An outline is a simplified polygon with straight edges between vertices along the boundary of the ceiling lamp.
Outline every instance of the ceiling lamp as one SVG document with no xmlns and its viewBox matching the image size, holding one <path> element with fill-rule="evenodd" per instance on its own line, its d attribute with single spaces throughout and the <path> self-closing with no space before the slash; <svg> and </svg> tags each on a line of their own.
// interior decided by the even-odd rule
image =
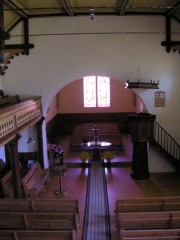
<svg viewBox="0 0 180 240">
<path fill-rule="evenodd" d="M 137 80 L 139 81 L 134 82 L 134 81 L 132 82 L 128 80 L 125 83 L 125 88 L 139 88 L 154 89 L 159 89 L 159 81 L 156 82 L 151 80 L 150 82 L 142 82 L 141 80 L 141 72 L 139 67 L 139 75 L 140 79 Z"/>
<path fill-rule="evenodd" d="M 95 13 L 94 12 L 95 10 L 92 6 L 90 9 L 90 16 L 91 20 L 94 20 L 95 18 Z"/>
<path fill-rule="evenodd" d="M 140 82 L 138 79 L 138 82 L 130 82 L 128 79 L 125 83 L 125 88 L 139 88 L 154 89 L 159 89 L 158 84 L 159 86 L 159 81 L 155 82 L 155 80 L 153 83 L 152 79 L 150 82 Z"/>
</svg>

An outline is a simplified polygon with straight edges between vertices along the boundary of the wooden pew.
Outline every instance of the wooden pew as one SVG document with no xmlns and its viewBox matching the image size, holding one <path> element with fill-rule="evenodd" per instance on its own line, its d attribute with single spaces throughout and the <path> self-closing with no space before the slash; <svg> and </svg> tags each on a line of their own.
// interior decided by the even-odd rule
<svg viewBox="0 0 180 240">
<path fill-rule="evenodd" d="M 20 213 L 31 212 L 38 212 L 65 213 L 76 213 L 78 217 L 78 221 L 80 224 L 80 210 L 79 201 L 75 199 L 57 199 L 59 200 L 53 199 L 4 199 L 0 199 L 0 212 L 16 212 Z"/>
<path fill-rule="evenodd" d="M 122 148 L 122 140 L 121 133 L 120 133 L 118 125 L 115 123 L 84 123 L 82 124 L 76 125 L 72 133 L 71 138 L 71 147 L 72 151 L 75 150 L 80 150 L 80 144 L 82 143 L 83 139 L 86 139 L 88 141 L 93 141 L 94 139 L 94 133 L 93 129 L 95 125 L 97 127 L 98 137 L 99 141 L 104 141 L 111 142 L 111 149 L 116 150 L 121 150 Z"/>
<path fill-rule="evenodd" d="M 40 230 L 47 231 L 70 230 L 74 230 L 76 233 L 78 239 L 79 233 L 79 226 L 77 214 L 65 213 L 11 213 L 3 212 L 0 216 L 0 231 L 3 230 Z"/>
<path fill-rule="evenodd" d="M 0 182 L 1 180 L 1 184 L 5 199 L 6 198 L 14 198 L 13 180 L 12 177 L 12 170 L 10 170 L 1 178 Z M 23 176 L 26 171 L 27 170 L 23 170 L 22 166 L 20 161 L 18 162 L 21 176 Z"/>
<path fill-rule="evenodd" d="M 145 198 L 117 199 L 115 205 L 115 211 L 113 211 L 117 214 L 119 212 L 132 212 L 151 211 L 173 211 L 180 210 L 180 197 L 155 197 L 153 198 Z"/>
<path fill-rule="evenodd" d="M 179 240 L 180 238 L 180 228 L 178 229 L 159 229 L 141 230 L 124 230 L 124 229 L 120 231 L 120 240 L 152 240 L 159 240 L 163 239 L 170 240 Z"/>
<path fill-rule="evenodd" d="M 180 211 L 176 211 L 174 212 L 144 212 L 124 213 L 119 213 L 118 215 L 117 224 L 118 230 L 125 229 L 147 229 L 174 228 L 179 228 L 180 226 Z"/>
<path fill-rule="evenodd" d="M 78 240 L 74 231 L 73 230 L 69 230 L 47 231 L 11 231 L 7 231 L 1 230 L 0 233 L 0 239 L 3 240 L 28 240 L 32 239 L 41 240 Z"/>
<path fill-rule="evenodd" d="M 37 161 L 22 180 L 22 183 L 25 195 L 28 198 L 38 198 L 38 193 L 41 191 L 46 191 L 45 186 L 44 187 L 45 182 L 50 181 L 49 176 L 49 170 L 47 169 L 42 169 Z"/>
<path fill-rule="evenodd" d="M 77 214 L 79 224 L 80 222 L 80 210 L 79 201 L 77 200 L 72 200 L 64 199 L 66 200 L 61 199 L 55 200 L 42 200 L 38 199 L 40 200 L 33 200 L 32 203 L 32 207 L 34 212 L 44 212 L 44 208 L 46 212 L 63 213 L 73 213 Z"/>
<path fill-rule="evenodd" d="M 0 199 L 0 212 L 32 212 L 31 200 L 29 199 Z"/>
<path fill-rule="evenodd" d="M 3 178 L 2 176 L 1 183 L 1 184 L 5 199 L 6 198 L 13 198 L 14 196 L 13 188 L 12 179 L 12 170 L 11 170 L 7 172 Z"/>
</svg>

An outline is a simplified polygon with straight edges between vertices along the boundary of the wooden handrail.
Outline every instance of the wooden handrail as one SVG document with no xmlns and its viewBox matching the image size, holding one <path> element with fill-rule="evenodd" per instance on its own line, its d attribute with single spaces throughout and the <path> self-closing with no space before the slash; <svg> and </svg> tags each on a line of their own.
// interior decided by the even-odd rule
<svg viewBox="0 0 180 240">
<path fill-rule="evenodd" d="M 23 131 L 37 122 L 42 118 L 41 97 L 37 97 L 30 100 L 28 100 L 15 104 L 11 105 L 11 106 L 0 109 L 0 146 L 4 145 L 14 138 L 16 134 Z"/>
<path fill-rule="evenodd" d="M 155 144 L 159 146 L 170 158 L 172 162 L 171 162 L 175 168 L 175 169 L 180 176 L 180 147 L 173 137 L 158 123 L 155 120 L 154 125 L 153 140 Z"/>
</svg>

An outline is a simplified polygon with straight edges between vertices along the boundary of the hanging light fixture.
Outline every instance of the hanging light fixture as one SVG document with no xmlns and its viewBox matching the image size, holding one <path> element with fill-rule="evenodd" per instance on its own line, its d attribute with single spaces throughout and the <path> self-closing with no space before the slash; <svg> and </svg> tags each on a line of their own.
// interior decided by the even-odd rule
<svg viewBox="0 0 180 240">
<path fill-rule="evenodd" d="M 27 144 L 32 144 L 36 143 L 36 141 L 32 139 L 31 134 L 31 127 L 29 127 L 29 138 L 27 142 Z"/>
<path fill-rule="evenodd" d="M 95 11 L 94 13 L 95 10 L 92 6 L 90 9 L 90 16 L 91 20 L 94 20 L 95 18 Z"/>
</svg>

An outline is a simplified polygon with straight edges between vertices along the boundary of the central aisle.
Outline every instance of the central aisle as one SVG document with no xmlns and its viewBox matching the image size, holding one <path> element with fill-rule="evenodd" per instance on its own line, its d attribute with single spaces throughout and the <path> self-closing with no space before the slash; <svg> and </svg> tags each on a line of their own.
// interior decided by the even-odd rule
<svg viewBox="0 0 180 240">
<path fill-rule="evenodd" d="M 104 170 L 99 156 L 98 158 L 96 153 L 96 156 L 92 157 L 92 159 L 89 168 L 88 182 L 86 200 L 85 219 L 84 223 L 83 240 L 109 240 L 111 239 L 110 232 L 109 209 L 108 204 L 108 200 L 106 180 Z"/>
</svg>

